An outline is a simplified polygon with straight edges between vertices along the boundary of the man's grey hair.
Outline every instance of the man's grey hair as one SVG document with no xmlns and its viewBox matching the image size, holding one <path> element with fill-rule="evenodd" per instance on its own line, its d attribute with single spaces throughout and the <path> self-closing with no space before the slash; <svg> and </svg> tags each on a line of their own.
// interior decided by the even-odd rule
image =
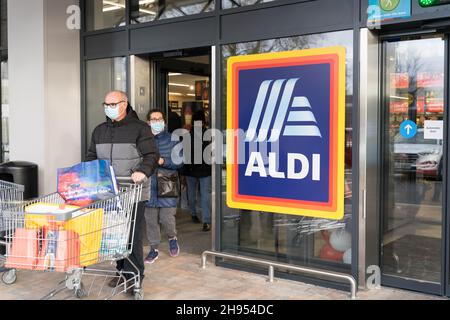
<svg viewBox="0 0 450 320">
<path fill-rule="evenodd" d="M 106 96 L 113 94 L 117 94 L 119 95 L 121 100 L 128 101 L 128 98 L 127 93 L 124 92 L 119 90 L 112 90 L 114 91 L 110 91 Z"/>
</svg>

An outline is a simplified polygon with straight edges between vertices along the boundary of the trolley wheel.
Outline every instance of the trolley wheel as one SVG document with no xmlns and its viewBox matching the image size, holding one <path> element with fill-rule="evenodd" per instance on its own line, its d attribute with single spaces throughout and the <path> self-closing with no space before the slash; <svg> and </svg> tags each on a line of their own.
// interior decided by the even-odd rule
<svg viewBox="0 0 450 320">
<path fill-rule="evenodd" d="M 11 269 L 9 270 L 4 272 L 2 276 L 2 282 L 7 285 L 11 285 L 15 283 L 17 279 L 16 269 Z"/>
<path fill-rule="evenodd" d="M 135 292 L 134 295 L 134 300 L 138 300 L 140 301 L 144 299 L 144 295 L 143 292 Z"/>
<path fill-rule="evenodd" d="M 81 282 L 80 288 L 76 289 L 75 290 L 75 296 L 79 299 L 81 299 L 87 296 L 85 289 L 83 284 Z"/>
</svg>

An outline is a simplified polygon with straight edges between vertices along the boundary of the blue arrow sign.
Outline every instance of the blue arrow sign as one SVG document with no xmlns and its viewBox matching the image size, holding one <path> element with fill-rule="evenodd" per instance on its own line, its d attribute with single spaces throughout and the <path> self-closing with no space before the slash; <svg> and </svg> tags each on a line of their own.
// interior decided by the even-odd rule
<svg viewBox="0 0 450 320">
<path fill-rule="evenodd" d="M 403 137 L 408 138 L 413 138 L 417 133 L 417 124 L 410 120 L 405 120 L 407 121 L 402 122 L 400 126 L 400 133 Z"/>
</svg>

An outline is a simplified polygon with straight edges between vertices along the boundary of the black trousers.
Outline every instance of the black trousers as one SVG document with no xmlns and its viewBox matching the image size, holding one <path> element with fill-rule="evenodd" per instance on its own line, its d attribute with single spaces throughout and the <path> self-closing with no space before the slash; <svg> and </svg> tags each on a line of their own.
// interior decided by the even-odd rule
<svg viewBox="0 0 450 320">
<path fill-rule="evenodd" d="M 136 220 L 135 227 L 134 239 L 133 243 L 132 252 L 129 257 L 133 264 L 136 266 L 140 273 L 141 279 L 144 277 L 144 273 L 145 267 L 144 268 L 143 245 L 143 240 L 145 224 L 145 201 L 142 201 L 137 204 Z M 128 260 L 125 259 L 117 261 L 117 269 L 129 272 L 133 272 L 136 273 L 136 268 L 134 268 Z M 130 242 L 132 236 L 130 233 Z"/>
</svg>

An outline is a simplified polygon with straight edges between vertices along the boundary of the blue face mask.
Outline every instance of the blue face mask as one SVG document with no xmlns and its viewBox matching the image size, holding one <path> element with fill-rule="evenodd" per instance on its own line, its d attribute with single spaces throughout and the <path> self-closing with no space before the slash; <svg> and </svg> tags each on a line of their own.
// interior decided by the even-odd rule
<svg viewBox="0 0 450 320">
<path fill-rule="evenodd" d="M 120 115 L 119 111 L 119 107 L 114 108 L 108 107 L 107 108 L 106 106 L 105 111 L 106 116 L 112 120 L 116 120 L 119 116 Z"/>
<path fill-rule="evenodd" d="M 164 131 L 165 127 L 165 125 L 164 121 L 160 121 L 156 122 L 153 122 L 150 124 L 151 128 L 153 134 L 156 135 Z"/>
</svg>

